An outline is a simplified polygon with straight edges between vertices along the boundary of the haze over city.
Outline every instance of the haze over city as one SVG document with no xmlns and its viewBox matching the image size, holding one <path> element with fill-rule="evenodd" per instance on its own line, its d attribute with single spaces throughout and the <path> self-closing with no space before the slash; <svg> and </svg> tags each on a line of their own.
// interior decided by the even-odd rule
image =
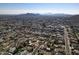
<svg viewBox="0 0 79 59">
<path fill-rule="evenodd" d="M 78 8 L 79 4 L 75 3 L 61 3 L 63 4 L 59 3 L 49 3 L 51 4 L 47 3 L 42 4 L 44 3 L 29 3 L 23 4 L 25 3 L 21 4 L 23 3 L 16 4 L 18 3 L 14 3 L 12 4 L 0 4 L 0 14 L 19 14 L 30 13 L 34 13 L 47 14 L 49 13 L 50 14 L 62 13 L 65 14 L 79 14 L 79 6 Z"/>
</svg>

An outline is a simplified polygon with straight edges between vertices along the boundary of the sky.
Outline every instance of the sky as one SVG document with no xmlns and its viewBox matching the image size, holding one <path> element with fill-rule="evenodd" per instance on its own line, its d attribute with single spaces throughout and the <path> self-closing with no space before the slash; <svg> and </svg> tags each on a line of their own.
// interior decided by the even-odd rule
<svg viewBox="0 0 79 59">
<path fill-rule="evenodd" d="M 38 13 L 42 14 L 49 13 L 54 14 L 58 13 L 71 14 L 79 14 L 79 3 L 0 3 L 0 14 L 19 14 L 32 13 Z"/>
</svg>

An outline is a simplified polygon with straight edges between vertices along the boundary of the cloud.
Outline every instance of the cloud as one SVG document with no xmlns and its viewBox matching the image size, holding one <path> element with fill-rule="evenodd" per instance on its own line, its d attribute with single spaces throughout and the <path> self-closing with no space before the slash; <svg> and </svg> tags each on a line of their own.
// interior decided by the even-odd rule
<svg viewBox="0 0 79 59">
<path fill-rule="evenodd" d="M 57 9 L 50 9 L 52 10 L 48 9 L 49 10 L 45 9 L 47 10 L 42 9 L 44 10 L 40 9 L 37 10 L 33 9 L 35 10 L 30 10 L 26 9 L 28 10 L 0 10 L 0 14 L 18 14 L 31 13 L 38 13 L 42 14 L 47 13 L 53 13 L 51 14 L 59 13 L 72 14 L 79 14 L 79 10 L 64 10 L 60 9 L 56 10 Z"/>
<path fill-rule="evenodd" d="M 0 10 L 0 14 L 17 14 L 26 13 L 26 10 Z"/>
</svg>

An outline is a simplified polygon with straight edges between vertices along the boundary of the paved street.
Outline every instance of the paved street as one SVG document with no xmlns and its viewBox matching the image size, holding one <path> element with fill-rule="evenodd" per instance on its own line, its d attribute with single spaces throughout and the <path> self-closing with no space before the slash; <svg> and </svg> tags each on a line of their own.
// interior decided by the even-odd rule
<svg viewBox="0 0 79 59">
<path fill-rule="evenodd" d="M 65 45 L 65 49 L 66 55 L 71 55 L 70 43 L 67 30 L 64 26 L 64 35 Z"/>
</svg>

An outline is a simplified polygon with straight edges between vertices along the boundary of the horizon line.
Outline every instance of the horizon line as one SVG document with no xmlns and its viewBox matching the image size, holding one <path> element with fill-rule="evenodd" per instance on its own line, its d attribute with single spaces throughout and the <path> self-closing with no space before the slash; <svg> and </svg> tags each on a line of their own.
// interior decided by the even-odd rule
<svg viewBox="0 0 79 59">
<path fill-rule="evenodd" d="M 26 12 L 28 13 L 24 13 L 14 14 L 5 14 L 7 13 L 3 14 L 0 14 L 1 15 L 17 15 L 28 14 L 35 14 L 46 15 L 53 15 L 58 14 L 69 15 L 79 15 L 79 14 L 75 14 L 63 13 L 38 13 Z"/>
</svg>

